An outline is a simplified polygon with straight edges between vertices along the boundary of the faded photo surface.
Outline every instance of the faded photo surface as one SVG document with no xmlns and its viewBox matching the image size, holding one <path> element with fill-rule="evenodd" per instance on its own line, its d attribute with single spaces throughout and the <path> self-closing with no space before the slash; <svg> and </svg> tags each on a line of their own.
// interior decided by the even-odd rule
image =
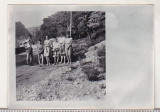
<svg viewBox="0 0 160 112">
<path fill-rule="evenodd" d="M 145 108 L 150 109 L 154 107 L 153 80 L 153 9 L 153 5 L 90 5 L 86 6 L 59 5 L 8 5 L 9 13 L 8 12 L 9 29 L 9 45 L 10 85 L 9 91 L 13 93 L 9 95 L 10 107 L 15 108 L 24 108 L 33 104 L 33 108 L 71 108 L 76 109 L 80 108 L 91 109 L 118 109 Z"/>
</svg>

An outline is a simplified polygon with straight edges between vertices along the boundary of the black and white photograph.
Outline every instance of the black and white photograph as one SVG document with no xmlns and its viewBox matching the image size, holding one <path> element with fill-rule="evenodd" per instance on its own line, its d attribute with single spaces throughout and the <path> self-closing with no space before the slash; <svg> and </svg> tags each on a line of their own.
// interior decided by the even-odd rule
<svg viewBox="0 0 160 112">
<path fill-rule="evenodd" d="M 31 106 L 33 108 L 45 108 L 64 109 L 68 108 L 73 109 L 115 109 L 152 108 L 154 104 L 154 62 L 153 38 L 154 30 L 153 19 L 154 15 L 153 11 L 154 7 L 150 4 L 146 5 L 32 5 L 24 5 L 11 5 L 8 6 L 8 30 L 9 68 L 9 107 L 14 108 L 27 108 Z"/>
<path fill-rule="evenodd" d="M 17 101 L 47 101 L 60 100 L 64 101 L 71 100 L 104 100 L 105 93 L 106 87 L 105 80 L 106 76 L 105 55 L 105 12 L 101 11 L 57 11 L 50 15 L 42 17 L 35 18 L 35 17 L 27 13 L 21 13 L 25 16 L 15 23 L 16 45 L 16 83 L 16 95 Z M 32 11 L 31 14 L 38 15 L 37 12 Z M 46 10 L 44 13 L 48 13 Z M 16 16 L 22 16 L 21 14 Z M 35 25 L 40 24 L 37 26 Z"/>
</svg>

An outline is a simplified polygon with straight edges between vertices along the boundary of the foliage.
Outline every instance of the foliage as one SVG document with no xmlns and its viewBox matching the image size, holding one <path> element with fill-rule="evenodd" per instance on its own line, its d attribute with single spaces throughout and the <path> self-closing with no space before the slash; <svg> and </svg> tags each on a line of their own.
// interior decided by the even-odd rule
<svg viewBox="0 0 160 112">
<path fill-rule="evenodd" d="M 66 34 L 69 34 L 70 28 L 70 16 L 72 12 L 72 30 L 71 34 L 73 39 L 79 39 L 89 37 L 91 41 L 98 39 L 100 36 L 104 38 L 100 40 L 104 40 L 105 34 L 105 12 L 97 11 L 76 11 L 70 12 L 64 11 L 60 11 L 48 17 L 43 19 L 43 24 L 42 24 L 40 29 L 41 29 L 43 39 L 47 34 L 49 37 L 50 38 L 54 38 L 60 36 L 66 36 Z"/>
<path fill-rule="evenodd" d="M 16 22 L 16 37 L 18 38 L 22 38 L 28 36 L 30 33 L 29 32 L 21 22 Z"/>
<path fill-rule="evenodd" d="M 75 61 L 80 60 L 86 58 L 85 53 L 88 52 L 88 48 L 90 47 L 90 42 L 88 38 L 84 38 L 82 39 L 78 39 L 73 41 L 72 46 L 72 61 Z"/>
<path fill-rule="evenodd" d="M 100 58 L 99 59 L 99 68 L 100 66 L 103 70 L 104 73 L 106 70 L 106 65 L 105 54 L 106 56 L 105 51 L 105 46 L 103 46 L 102 49 L 100 49 L 97 53 Z"/>
<path fill-rule="evenodd" d="M 105 56 L 105 46 L 101 46 L 103 47 L 99 50 L 98 49 L 98 53 L 97 51 L 98 56 L 102 57 L 100 56 Z"/>
<path fill-rule="evenodd" d="M 88 79 L 88 80 L 93 81 L 97 81 L 106 79 L 105 78 L 105 74 L 99 71 L 97 67 L 95 65 L 91 64 L 87 65 L 89 64 L 85 65 L 83 65 L 82 68 L 82 70 L 86 75 Z"/>
<path fill-rule="evenodd" d="M 28 30 L 32 36 L 33 37 L 33 41 L 36 42 L 41 38 L 42 38 L 40 27 L 39 26 L 37 27 L 32 27 L 28 28 Z"/>
<path fill-rule="evenodd" d="M 102 12 L 98 11 L 96 12 L 92 12 L 89 18 L 88 22 L 88 26 L 90 30 L 91 36 L 93 40 L 100 42 L 97 37 L 102 37 L 103 35 L 103 39 L 102 40 L 106 39 L 105 38 L 105 12 Z"/>
<path fill-rule="evenodd" d="M 50 37 L 48 38 L 54 38 L 58 36 L 64 36 L 67 32 L 69 30 L 67 30 L 69 27 L 69 18 L 70 20 L 69 15 L 70 17 L 69 12 L 64 11 L 66 12 L 61 11 L 63 12 L 57 12 L 57 13 L 52 15 L 47 18 L 44 18 L 43 20 L 43 24 L 41 26 L 42 35 L 43 37 L 47 35 Z"/>
</svg>

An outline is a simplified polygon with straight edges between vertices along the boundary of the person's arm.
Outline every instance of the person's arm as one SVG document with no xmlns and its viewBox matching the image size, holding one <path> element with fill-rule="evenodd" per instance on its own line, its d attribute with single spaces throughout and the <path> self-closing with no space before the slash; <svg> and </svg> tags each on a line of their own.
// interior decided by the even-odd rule
<svg viewBox="0 0 160 112">
<path fill-rule="evenodd" d="M 25 45 L 28 41 L 28 39 L 27 39 L 22 43 L 25 47 Z"/>
<path fill-rule="evenodd" d="M 28 41 L 29 40 L 25 40 L 22 44 L 25 46 L 23 47 L 28 47 L 26 45 Z"/>
<path fill-rule="evenodd" d="M 36 49 L 39 50 L 38 44 L 37 46 L 36 44 Z"/>
<path fill-rule="evenodd" d="M 33 40 L 31 38 L 31 42 L 33 46 L 35 44 Z"/>
<path fill-rule="evenodd" d="M 45 40 L 43 43 L 43 47 L 45 48 L 46 44 L 45 45 Z"/>
<path fill-rule="evenodd" d="M 72 38 L 70 44 L 72 45 L 73 40 Z"/>
<path fill-rule="evenodd" d="M 53 47 L 51 40 L 49 43 L 51 48 L 52 47 Z"/>
<path fill-rule="evenodd" d="M 69 45 L 68 50 L 71 46 L 72 48 L 72 41 L 71 39 Z"/>
<path fill-rule="evenodd" d="M 28 39 L 27 39 L 23 42 L 26 43 L 28 42 Z"/>
</svg>

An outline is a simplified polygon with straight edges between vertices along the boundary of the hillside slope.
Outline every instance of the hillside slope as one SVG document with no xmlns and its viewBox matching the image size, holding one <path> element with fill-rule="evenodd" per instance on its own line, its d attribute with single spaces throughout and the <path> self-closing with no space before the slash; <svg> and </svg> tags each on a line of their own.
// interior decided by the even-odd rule
<svg viewBox="0 0 160 112">
<path fill-rule="evenodd" d="M 16 22 L 16 47 L 19 47 L 19 43 L 20 43 L 26 39 L 28 35 L 30 35 L 29 31 L 27 30 L 23 24 L 24 23 L 18 22 Z"/>
</svg>

